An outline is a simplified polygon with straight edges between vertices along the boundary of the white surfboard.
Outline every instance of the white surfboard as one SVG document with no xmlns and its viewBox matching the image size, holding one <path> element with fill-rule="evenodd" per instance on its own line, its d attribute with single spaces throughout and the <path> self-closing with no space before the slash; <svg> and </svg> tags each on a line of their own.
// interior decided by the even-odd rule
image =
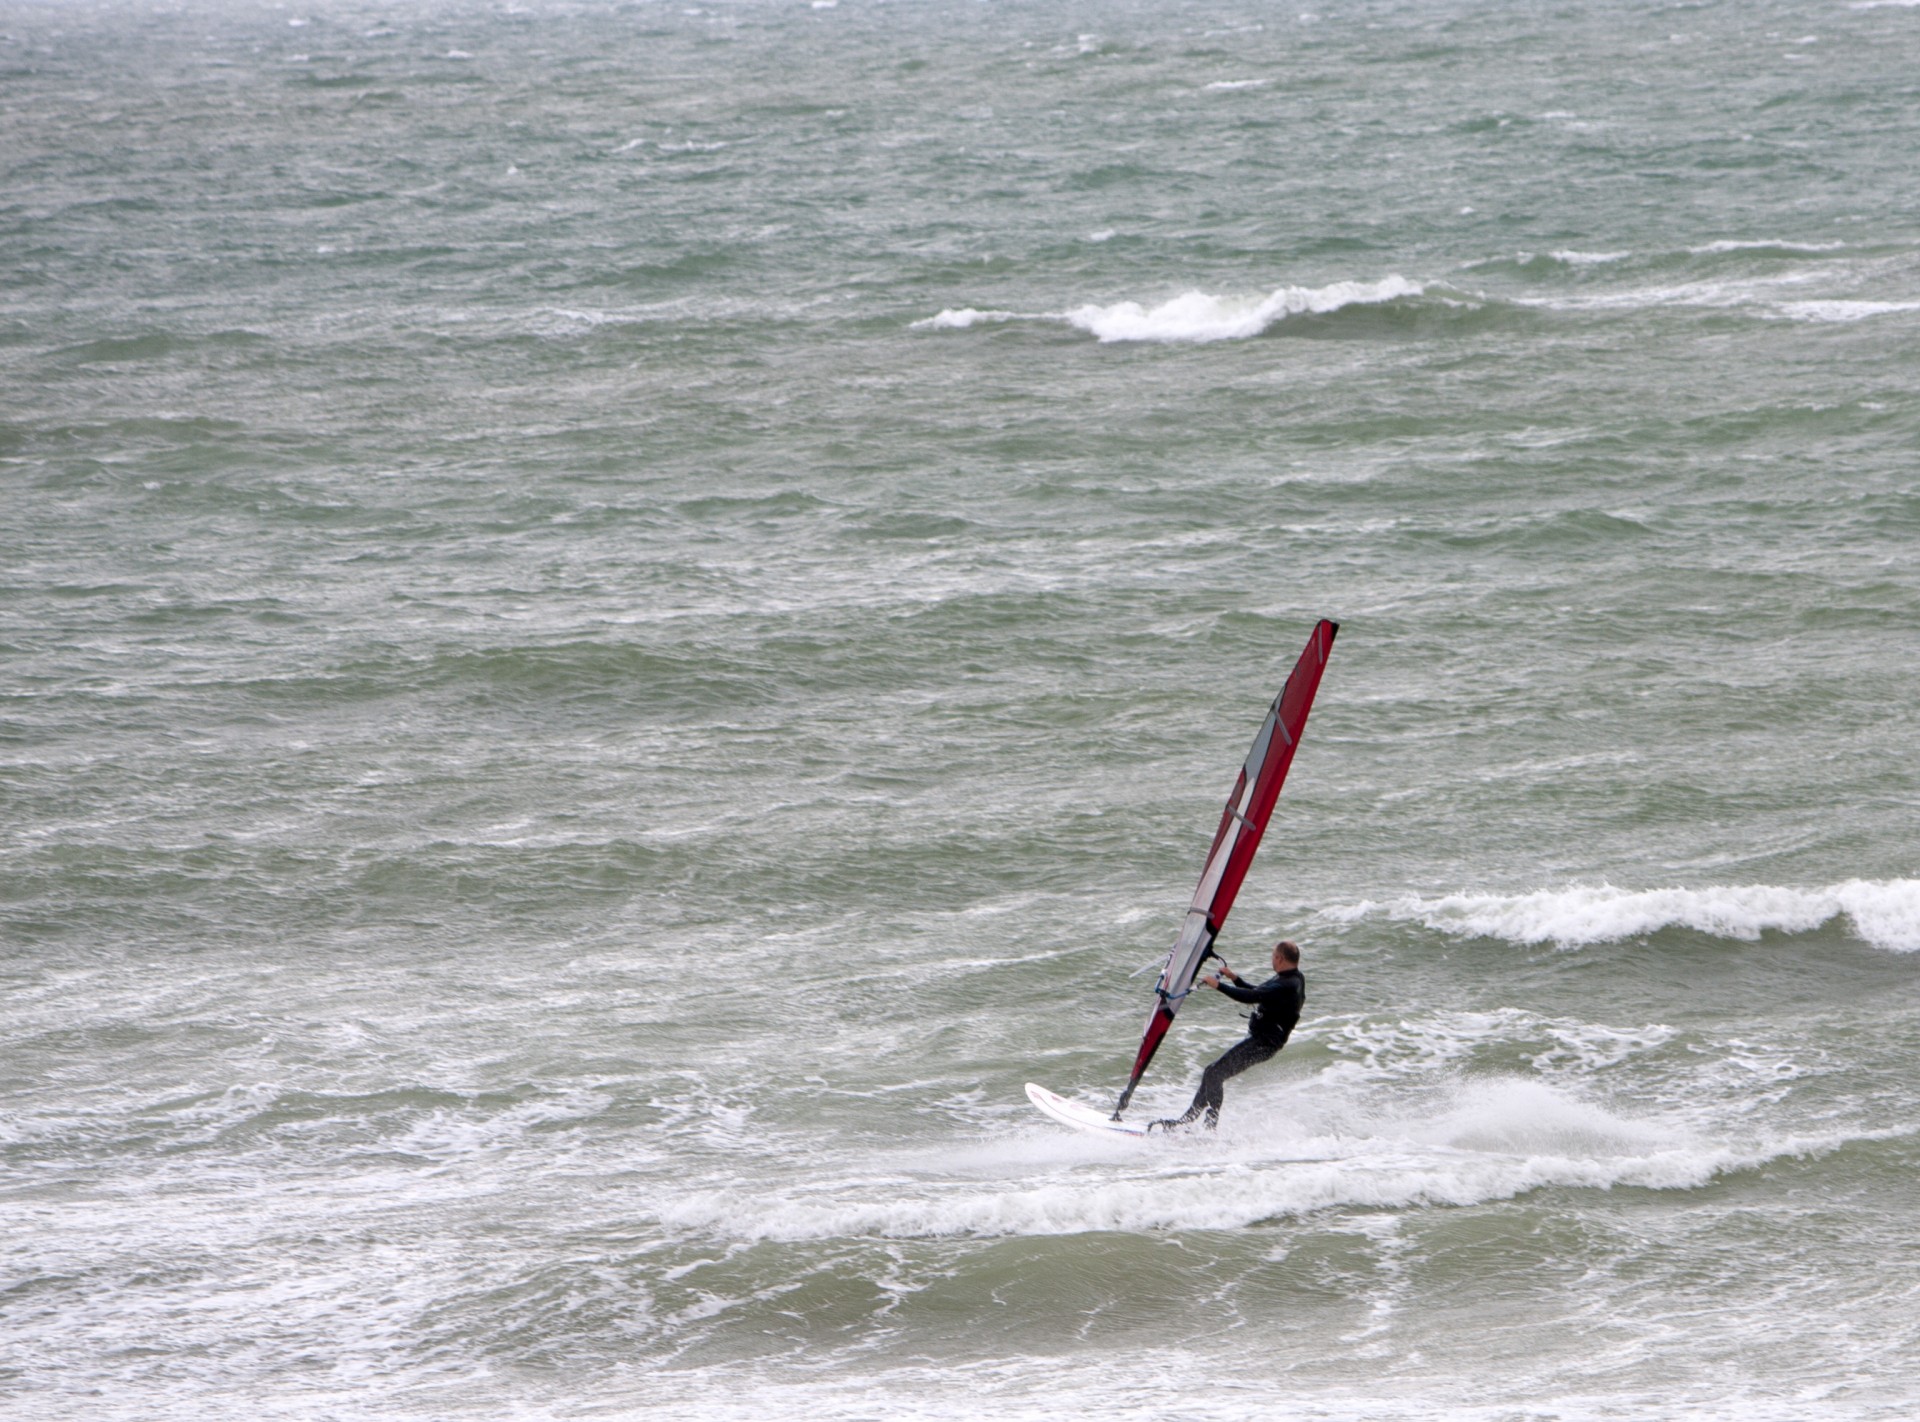
<svg viewBox="0 0 1920 1422">
<path fill-rule="evenodd" d="M 1067 1099 L 1037 1084 L 1026 1083 L 1026 1091 L 1033 1104 L 1043 1113 L 1058 1123 L 1080 1130 L 1139 1137 L 1147 1135 L 1147 1128 L 1143 1125 L 1114 1120 L 1106 1113 L 1078 1102 Z"/>
</svg>

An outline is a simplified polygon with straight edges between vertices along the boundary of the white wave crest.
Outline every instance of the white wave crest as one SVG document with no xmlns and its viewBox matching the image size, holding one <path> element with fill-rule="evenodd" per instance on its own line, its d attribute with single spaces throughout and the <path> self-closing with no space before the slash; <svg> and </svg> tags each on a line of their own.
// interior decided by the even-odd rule
<svg viewBox="0 0 1920 1422">
<path fill-rule="evenodd" d="M 1856 880 L 1819 889 L 1757 885 L 1628 890 L 1607 885 L 1579 886 L 1514 895 L 1472 893 L 1430 898 L 1409 897 L 1383 902 L 1367 901 L 1326 911 L 1331 918 L 1347 923 L 1378 914 L 1461 936 L 1493 937 L 1520 944 L 1552 943 L 1569 947 L 1622 940 L 1680 926 L 1721 937 L 1753 941 L 1765 930 L 1805 933 L 1839 917 L 1848 920 L 1855 935 L 1875 947 L 1894 952 L 1920 952 L 1920 878 L 1877 882 Z"/>
<path fill-rule="evenodd" d="M 1130 301 L 1108 306 L 1086 305 L 1065 313 L 1065 321 L 1096 336 L 1103 343 L 1134 341 L 1181 343 L 1197 343 L 1254 337 L 1288 315 L 1328 313 L 1350 305 L 1377 304 L 1421 294 L 1424 288 L 1395 274 L 1375 283 L 1341 282 L 1318 288 L 1284 286 L 1262 297 L 1222 297 L 1193 290 L 1149 309 Z"/>
<path fill-rule="evenodd" d="M 1351 305 L 1379 304 L 1423 294 L 1424 286 L 1392 274 L 1377 282 L 1339 282 L 1317 288 L 1284 286 L 1262 296 L 1217 296 L 1193 290 L 1150 308 L 1131 301 L 1104 306 L 1090 304 L 1062 312 L 1021 312 L 953 307 L 909 325 L 916 330 L 963 330 L 980 324 L 1019 321 L 1063 323 L 1092 334 L 1103 343 L 1129 342 L 1198 343 L 1253 338 L 1289 315 L 1330 313 Z M 1112 232 L 1095 234 L 1088 240 L 1105 240 Z"/>
<path fill-rule="evenodd" d="M 1632 251 L 1583 252 L 1572 250 L 1557 250 L 1548 254 L 1552 260 L 1571 267 L 1581 267 L 1605 265 L 1625 260 L 1633 255 Z"/>
</svg>

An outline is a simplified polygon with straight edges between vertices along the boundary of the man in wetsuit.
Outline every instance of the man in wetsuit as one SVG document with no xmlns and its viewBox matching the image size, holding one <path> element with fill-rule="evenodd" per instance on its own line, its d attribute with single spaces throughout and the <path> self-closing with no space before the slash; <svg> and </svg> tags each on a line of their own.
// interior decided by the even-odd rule
<svg viewBox="0 0 1920 1422">
<path fill-rule="evenodd" d="M 1272 950 L 1273 977 L 1254 987 L 1223 963 L 1220 973 L 1203 975 L 1200 981 L 1235 1000 L 1254 1005 L 1247 1036 L 1208 1066 L 1188 1111 L 1181 1117 L 1156 1121 L 1148 1127 L 1168 1130 L 1190 1123 L 1204 1111 L 1207 1129 L 1216 1128 L 1227 1079 L 1272 1058 L 1285 1044 L 1297 1022 L 1304 1004 L 1304 978 L 1299 968 L 1300 951 L 1296 943 L 1284 939 Z"/>
</svg>

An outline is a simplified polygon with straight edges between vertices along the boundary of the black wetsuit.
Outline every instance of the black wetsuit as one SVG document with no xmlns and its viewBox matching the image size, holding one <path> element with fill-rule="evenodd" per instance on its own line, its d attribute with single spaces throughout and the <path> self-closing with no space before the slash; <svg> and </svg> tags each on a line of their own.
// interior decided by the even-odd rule
<svg viewBox="0 0 1920 1422">
<path fill-rule="evenodd" d="M 1170 1126 L 1191 1122 L 1204 1111 L 1208 1129 L 1216 1127 L 1226 1080 L 1275 1056 L 1286 1043 L 1303 1009 L 1305 993 L 1304 976 L 1297 967 L 1277 974 L 1254 988 L 1222 981 L 1217 989 L 1234 1000 L 1256 1006 L 1249 1022 L 1249 1035 L 1206 1068 L 1191 1106 L 1181 1118 L 1160 1124 Z"/>
</svg>

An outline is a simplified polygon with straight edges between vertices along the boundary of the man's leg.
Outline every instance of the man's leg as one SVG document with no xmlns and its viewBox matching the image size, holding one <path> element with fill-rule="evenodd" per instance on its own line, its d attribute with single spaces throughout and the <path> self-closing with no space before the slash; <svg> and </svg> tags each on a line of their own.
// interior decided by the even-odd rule
<svg viewBox="0 0 1920 1422">
<path fill-rule="evenodd" d="M 1227 1080 L 1254 1066 L 1269 1060 L 1280 1048 L 1249 1037 L 1234 1045 L 1206 1068 L 1190 1107 L 1181 1118 L 1153 1123 L 1166 1128 L 1188 1124 L 1205 1112 L 1207 1128 L 1212 1129 L 1217 1125 L 1218 1114 L 1224 1099 L 1224 1085 Z"/>
</svg>

